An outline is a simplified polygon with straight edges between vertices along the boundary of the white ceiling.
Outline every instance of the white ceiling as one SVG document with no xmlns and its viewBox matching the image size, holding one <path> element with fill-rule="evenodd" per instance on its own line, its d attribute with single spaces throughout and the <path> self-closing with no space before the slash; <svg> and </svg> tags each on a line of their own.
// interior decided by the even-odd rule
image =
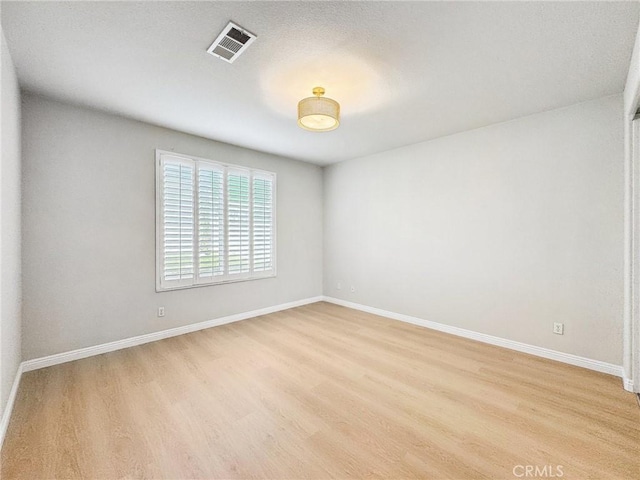
<svg viewBox="0 0 640 480">
<path fill-rule="evenodd" d="M 100 109 L 209 138 L 324 165 L 623 91 L 638 23 L 640 4 L 636 2 L 469 2 L 124 2 L 2 2 L 2 25 L 24 90 Z M 323 133 L 306 132 L 296 125 L 296 105 L 316 84 L 325 87 L 328 96 L 341 102 L 342 120 L 339 130 Z M 230 19 L 259 36 L 246 52 L 231 65 L 207 54 L 206 49 Z"/>
</svg>

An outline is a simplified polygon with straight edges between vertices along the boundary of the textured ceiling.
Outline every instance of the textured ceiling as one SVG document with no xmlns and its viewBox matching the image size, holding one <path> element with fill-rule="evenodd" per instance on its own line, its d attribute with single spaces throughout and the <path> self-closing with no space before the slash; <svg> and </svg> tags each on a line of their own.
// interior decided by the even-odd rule
<svg viewBox="0 0 640 480">
<path fill-rule="evenodd" d="M 327 164 L 616 93 L 623 90 L 638 22 L 640 5 L 635 2 L 469 2 L 43 2 L 2 2 L 2 25 L 24 90 L 92 107 L 217 140 L 317 163 Z M 342 120 L 339 130 L 325 133 L 306 132 L 296 125 L 296 104 L 317 85 L 325 87 L 328 96 L 341 102 Z M 256 42 L 231 65 L 207 54 L 206 49 L 230 19 L 258 35 Z"/>
</svg>

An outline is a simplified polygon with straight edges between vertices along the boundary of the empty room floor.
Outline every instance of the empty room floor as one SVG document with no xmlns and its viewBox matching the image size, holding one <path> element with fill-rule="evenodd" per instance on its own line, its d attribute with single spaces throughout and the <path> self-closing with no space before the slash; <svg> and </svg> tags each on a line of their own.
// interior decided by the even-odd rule
<svg viewBox="0 0 640 480">
<path fill-rule="evenodd" d="M 326 303 L 305 306 L 24 374 L 2 453 L 2 478 L 364 478 L 517 478 L 529 466 L 565 478 L 637 478 L 640 471 L 640 411 L 633 395 L 624 391 L 618 378 L 437 332 Z"/>
</svg>

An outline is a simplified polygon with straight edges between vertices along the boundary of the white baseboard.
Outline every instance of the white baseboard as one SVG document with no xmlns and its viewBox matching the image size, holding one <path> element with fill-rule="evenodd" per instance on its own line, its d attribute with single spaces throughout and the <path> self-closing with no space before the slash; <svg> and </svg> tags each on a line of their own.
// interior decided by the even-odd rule
<svg viewBox="0 0 640 480">
<path fill-rule="evenodd" d="M 325 296 L 324 301 L 385 317 L 459 336 L 537 356 L 617 376 L 623 378 L 623 370 L 622 366 L 608 363 L 523 343 L 452 326 L 447 325 L 403 314 L 388 311 L 331 297 Z"/>
<path fill-rule="evenodd" d="M 215 319 L 156 332 L 98 345 L 29 360 L 22 363 L 22 370 L 26 372 L 72 361 L 147 343 L 226 324 L 276 312 L 324 300 L 322 296 L 318 296 L 246 312 L 231 315 Z"/>
<path fill-rule="evenodd" d="M 11 390 L 4 409 L 0 423 L 0 450 L 1 450 L 4 440 L 9 424 L 17 394 L 23 371 L 23 364 L 21 363 L 18 367 Z"/>
<path fill-rule="evenodd" d="M 623 378 L 624 388 L 627 391 L 636 393 L 634 391 L 634 383 L 632 379 L 628 378 Z"/>
</svg>

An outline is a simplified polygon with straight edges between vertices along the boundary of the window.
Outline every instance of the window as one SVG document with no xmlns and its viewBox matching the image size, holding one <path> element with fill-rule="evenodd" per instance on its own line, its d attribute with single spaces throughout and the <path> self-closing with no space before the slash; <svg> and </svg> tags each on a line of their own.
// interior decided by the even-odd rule
<svg viewBox="0 0 640 480">
<path fill-rule="evenodd" d="M 157 231 L 156 238 L 157 275 L 156 286 L 157 291 L 269 277 L 275 276 L 275 174 L 178 154 L 156 150 L 156 198 Z"/>
</svg>

